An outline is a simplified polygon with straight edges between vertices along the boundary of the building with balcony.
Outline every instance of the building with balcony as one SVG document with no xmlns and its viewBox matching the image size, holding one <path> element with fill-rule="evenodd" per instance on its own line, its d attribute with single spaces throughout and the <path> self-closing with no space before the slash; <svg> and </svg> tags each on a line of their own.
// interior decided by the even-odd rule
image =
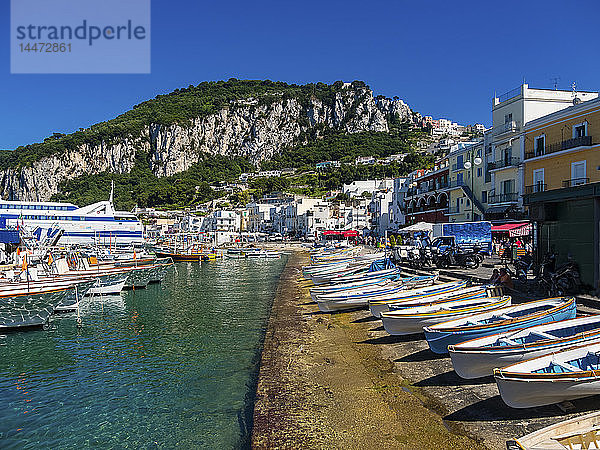
<svg viewBox="0 0 600 450">
<path fill-rule="evenodd" d="M 488 194 L 491 184 L 486 176 L 485 139 L 479 141 L 460 143 L 452 147 L 449 155 L 450 179 L 448 192 L 449 204 L 448 214 L 450 222 L 465 222 L 482 220 L 487 208 Z"/>
<path fill-rule="evenodd" d="M 369 205 L 370 218 L 370 226 L 371 234 L 378 237 L 385 236 L 386 230 L 390 229 L 391 215 L 391 209 L 393 194 L 393 190 L 384 190 L 373 193 L 371 201 Z"/>
<path fill-rule="evenodd" d="M 361 197 L 364 193 L 368 193 L 370 197 L 374 192 L 381 190 L 391 190 L 394 184 L 394 180 L 390 178 L 391 179 L 371 180 L 363 180 L 355 181 L 349 184 L 344 184 L 342 188 L 342 193 L 347 194 L 350 198 Z"/>
<path fill-rule="evenodd" d="M 411 180 L 410 177 L 399 177 L 394 179 L 394 184 L 392 197 L 389 214 L 390 214 L 389 225 L 390 230 L 397 231 L 405 225 L 406 221 L 406 209 L 405 198 L 409 189 L 409 185 Z"/>
<path fill-rule="evenodd" d="M 523 201 L 529 212 L 530 219 L 536 222 L 538 257 L 540 261 L 548 250 L 558 253 L 557 262 L 562 263 L 572 257 L 579 265 L 582 281 L 597 290 L 600 286 L 600 97 L 592 100 L 572 103 L 572 106 L 529 122 L 524 128 L 524 162 L 523 166 L 525 190 Z"/>
<path fill-rule="evenodd" d="M 492 189 L 488 196 L 489 207 L 487 215 L 489 219 L 517 219 L 522 217 L 523 210 L 522 195 L 524 191 L 523 181 L 524 137 L 523 130 L 531 121 L 567 108 L 573 104 L 573 92 L 561 90 L 534 89 L 525 84 L 502 95 L 493 97 L 492 110 L 491 147 L 492 158 L 488 165 L 488 169 L 491 175 Z M 593 92 L 578 92 L 576 96 L 583 101 L 594 99 L 599 95 Z"/>
<path fill-rule="evenodd" d="M 331 206 L 332 215 L 331 216 L 328 229 L 345 231 L 343 230 L 356 230 L 363 234 L 368 227 L 369 229 L 371 215 L 369 211 L 370 199 L 355 199 L 350 202 Z"/>
<path fill-rule="evenodd" d="M 271 213 L 272 205 L 260 203 L 251 203 L 246 206 L 248 213 L 247 231 L 252 232 L 264 232 L 272 230 L 272 224 Z"/>
<path fill-rule="evenodd" d="M 448 156 L 437 160 L 433 168 L 425 170 L 421 169 L 417 170 L 410 174 L 404 200 L 406 215 L 406 224 L 410 225 L 421 221 L 433 223 L 443 223 L 448 222 L 448 202 L 449 176 L 449 167 Z"/>
</svg>

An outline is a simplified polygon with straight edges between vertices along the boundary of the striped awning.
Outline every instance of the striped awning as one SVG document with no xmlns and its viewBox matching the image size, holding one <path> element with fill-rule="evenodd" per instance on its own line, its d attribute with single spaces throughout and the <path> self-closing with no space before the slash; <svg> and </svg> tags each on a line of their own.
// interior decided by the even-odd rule
<svg viewBox="0 0 600 450">
<path fill-rule="evenodd" d="M 508 223 L 501 225 L 492 226 L 491 232 L 508 232 L 509 237 L 513 237 L 524 236 L 531 234 L 532 228 L 531 223 L 527 222 L 521 222 L 519 223 Z"/>
</svg>

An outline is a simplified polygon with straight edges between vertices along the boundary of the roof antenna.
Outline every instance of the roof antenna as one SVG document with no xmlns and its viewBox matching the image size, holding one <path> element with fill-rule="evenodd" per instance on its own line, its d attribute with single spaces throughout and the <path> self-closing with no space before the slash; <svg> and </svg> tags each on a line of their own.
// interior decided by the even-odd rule
<svg viewBox="0 0 600 450">
<path fill-rule="evenodd" d="M 581 103 L 581 98 L 580 100 L 577 96 L 577 86 L 575 81 L 573 81 L 571 87 L 572 85 L 573 104 L 574 105 Z"/>
</svg>

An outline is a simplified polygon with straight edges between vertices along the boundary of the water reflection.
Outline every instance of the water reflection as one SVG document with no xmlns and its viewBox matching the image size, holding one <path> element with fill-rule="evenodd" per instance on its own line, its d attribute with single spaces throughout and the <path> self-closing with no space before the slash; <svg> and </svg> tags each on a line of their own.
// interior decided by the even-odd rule
<svg viewBox="0 0 600 450">
<path fill-rule="evenodd" d="M 286 259 L 267 261 L 229 260 L 203 264 L 183 263 L 161 284 L 115 296 L 86 298 L 79 307 L 83 328 L 77 328 L 77 312 L 55 316 L 48 331 L 33 331 L 0 335 L 0 393 L 3 403 L 0 413 L 0 447 L 20 447 L 31 446 L 58 447 L 103 446 L 130 447 L 177 446 L 213 448 L 233 448 L 239 446 L 246 419 L 245 408 L 249 390 L 253 385 L 258 360 L 257 349 L 261 341 L 278 278 Z"/>
</svg>

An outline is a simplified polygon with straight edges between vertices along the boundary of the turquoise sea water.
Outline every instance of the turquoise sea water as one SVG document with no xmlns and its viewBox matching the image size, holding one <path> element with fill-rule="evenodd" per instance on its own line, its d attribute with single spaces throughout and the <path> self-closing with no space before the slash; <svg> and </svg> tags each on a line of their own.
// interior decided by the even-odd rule
<svg viewBox="0 0 600 450">
<path fill-rule="evenodd" d="M 82 308 L 83 328 L 77 329 L 75 313 L 55 317 L 50 330 L 13 333 L 0 336 L 0 448 L 75 448 L 84 446 L 148 448 L 169 447 L 194 448 L 239 448 L 247 445 L 258 366 L 264 333 L 278 280 L 285 263 L 284 259 L 261 261 L 229 260 L 207 263 L 179 263 L 160 285 L 152 285 L 147 289 L 94 300 Z"/>
</svg>

